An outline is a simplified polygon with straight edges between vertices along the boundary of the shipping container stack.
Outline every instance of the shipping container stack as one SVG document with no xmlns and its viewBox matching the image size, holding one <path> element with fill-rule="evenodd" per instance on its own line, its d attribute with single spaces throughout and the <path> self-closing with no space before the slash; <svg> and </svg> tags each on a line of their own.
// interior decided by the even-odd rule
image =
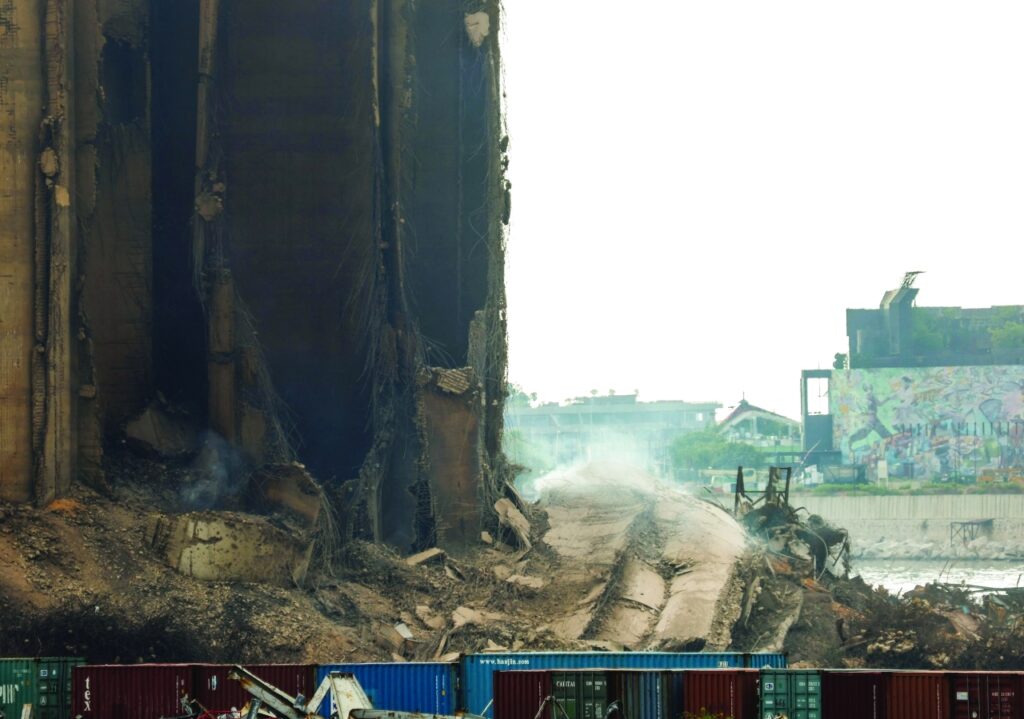
<svg viewBox="0 0 1024 719">
<path fill-rule="evenodd" d="M 504 671 L 543 670 L 579 671 L 584 670 L 654 670 L 671 671 L 693 669 L 740 669 L 746 667 L 786 667 L 785 655 L 776 653 L 753 654 L 731 653 L 612 652 L 537 652 L 533 653 L 489 653 L 465 655 L 460 664 L 462 705 L 460 709 L 492 719 L 497 719 L 493 709 L 496 699 L 493 691 L 495 674 Z M 681 714 L 668 715 L 665 719 L 679 719 Z"/>
<path fill-rule="evenodd" d="M 682 719 L 685 714 L 718 714 L 735 719 L 1024 719 L 1023 672 L 980 672 L 808 670 L 786 670 L 784 655 L 636 653 L 542 653 L 466 655 L 460 663 L 410 663 L 247 665 L 249 670 L 293 696 L 311 697 L 322 679 L 331 672 L 353 673 L 377 709 L 433 714 L 480 713 L 492 719 L 662 719 Z M 69 658 L 37 659 L 0 659 L 0 709 L 6 719 L 19 719 L 26 704 L 33 705 L 33 719 L 158 719 L 183 715 L 188 704 L 216 711 L 242 708 L 250 698 L 229 675 L 231 665 L 197 664 L 84 665 L 81 660 Z M 548 696 L 557 701 L 538 714 Z M 325 702 L 320 713 L 329 718 L 331 707 Z"/>
</svg>

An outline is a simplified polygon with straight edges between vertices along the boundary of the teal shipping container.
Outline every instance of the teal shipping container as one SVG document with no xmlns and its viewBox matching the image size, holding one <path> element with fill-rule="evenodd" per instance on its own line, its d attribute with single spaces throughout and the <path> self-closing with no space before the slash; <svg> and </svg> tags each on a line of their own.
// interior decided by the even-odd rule
<svg viewBox="0 0 1024 719">
<path fill-rule="evenodd" d="M 821 707 L 822 705 L 821 676 L 818 670 L 786 670 L 770 669 L 761 671 L 760 682 L 760 719 L 773 719 L 779 716 L 784 716 L 790 719 L 822 719 Z"/>
<path fill-rule="evenodd" d="M 33 719 L 71 719 L 71 667 L 85 663 L 83 659 L 71 658 L 0 658 L 0 710 L 7 719 L 20 719 L 24 705 L 31 703 Z"/>
</svg>

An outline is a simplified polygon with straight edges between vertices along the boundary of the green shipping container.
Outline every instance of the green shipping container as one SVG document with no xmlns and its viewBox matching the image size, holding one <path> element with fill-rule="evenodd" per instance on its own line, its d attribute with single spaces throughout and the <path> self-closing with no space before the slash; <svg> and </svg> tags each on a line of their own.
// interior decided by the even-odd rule
<svg viewBox="0 0 1024 719">
<path fill-rule="evenodd" d="M 71 719 L 71 670 L 73 666 L 83 664 L 85 660 L 72 658 L 41 658 L 33 659 L 11 658 L 0 658 L 0 711 L 5 719 L 21 719 L 24 704 L 32 704 L 32 719 Z"/>
<path fill-rule="evenodd" d="M 603 672 L 580 672 L 580 719 L 604 719 L 606 706 L 608 702 L 608 682 L 607 675 Z"/>
<path fill-rule="evenodd" d="M 553 672 L 551 677 L 552 687 L 552 693 L 557 705 L 561 707 L 561 712 L 557 707 L 553 707 L 552 719 L 580 719 L 578 709 L 579 687 L 579 672 Z"/>
<path fill-rule="evenodd" d="M 820 672 L 813 670 L 789 670 L 768 669 L 761 671 L 760 682 L 761 719 L 775 719 L 779 717 L 786 719 L 822 719 L 821 710 L 821 679 Z"/>
</svg>

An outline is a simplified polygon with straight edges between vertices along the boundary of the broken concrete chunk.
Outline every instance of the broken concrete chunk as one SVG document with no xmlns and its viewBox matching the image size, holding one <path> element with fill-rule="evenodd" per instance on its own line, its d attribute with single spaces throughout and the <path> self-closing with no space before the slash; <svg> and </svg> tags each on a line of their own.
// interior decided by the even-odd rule
<svg viewBox="0 0 1024 719">
<path fill-rule="evenodd" d="M 414 636 L 412 632 L 409 628 L 404 622 L 394 624 L 394 628 L 403 639 L 410 641 L 414 639 Z"/>
<path fill-rule="evenodd" d="M 404 648 L 406 640 L 396 627 L 389 624 L 381 623 L 378 628 L 378 636 L 380 640 L 394 652 L 399 652 Z"/>
<path fill-rule="evenodd" d="M 509 528 L 516 538 L 520 546 L 525 549 L 531 548 L 532 544 L 530 540 L 530 523 L 509 498 L 502 498 L 495 502 L 494 508 L 498 515 L 500 525 Z"/>
<path fill-rule="evenodd" d="M 423 624 L 432 629 L 437 630 L 443 629 L 447 623 L 445 619 L 435 613 L 426 605 L 417 605 L 415 609 L 415 613 L 417 617 Z"/>
<path fill-rule="evenodd" d="M 503 614 L 478 610 L 464 606 L 460 606 L 452 613 L 452 621 L 454 629 L 467 625 L 482 625 L 492 621 L 496 621 L 504 618 Z"/>
<path fill-rule="evenodd" d="M 492 567 L 492 571 L 499 580 L 506 580 L 515 573 L 513 569 L 506 565 L 502 564 L 497 564 Z"/>
<path fill-rule="evenodd" d="M 171 458 L 182 457 L 195 453 L 199 447 L 198 435 L 194 427 L 184 418 L 169 413 L 153 402 L 139 415 L 128 422 L 125 428 L 126 439 L 131 445 L 145 452 Z"/>
<path fill-rule="evenodd" d="M 539 577 L 532 577 L 520 574 L 513 574 L 505 580 L 508 583 L 536 590 L 542 589 L 546 584 L 545 580 Z"/>
<path fill-rule="evenodd" d="M 310 528 L 315 526 L 323 504 L 322 491 L 305 467 L 299 462 L 266 465 L 253 475 L 253 481 L 265 501 L 277 508 L 287 509 Z"/>
<path fill-rule="evenodd" d="M 186 514 L 172 517 L 154 517 L 149 527 L 149 540 L 152 548 L 180 573 L 203 580 L 257 582 L 286 586 L 301 583 L 307 573 L 312 551 L 312 544 L 283 531 L 261 517 L 227 512 Z"/>
<path fill-rule="evenodd" d="M 486 544 L 493 544 L 494 540 L 490 533 L 486 530 L 481 532 L 481 541 Z"/>
<path fill-rule="evenodd" d="M 490 26 L 490 18 L 487 12 L 482 11 L 465 15 L 465 25 L 467 34 L 470 41 L 473 46 L 479 48 L 489 34 Z"/>
<path fill-rule="evenodd" d="M 452 614 L 452 624 L 456 628 L 470 624 L 479 624 L 483 623 L 483 617 L 479 612 L 464 606 L 459 606 Z"/>
<path fill-rule="evenodd" d="M 445 551 L 435 547 L 423 551 L 410 556 L 405 559 L 405 563 L 410 566 L 417 566 L 433 562 L 439 562 L 443 560 L 445 556 Z"/>
</svg>

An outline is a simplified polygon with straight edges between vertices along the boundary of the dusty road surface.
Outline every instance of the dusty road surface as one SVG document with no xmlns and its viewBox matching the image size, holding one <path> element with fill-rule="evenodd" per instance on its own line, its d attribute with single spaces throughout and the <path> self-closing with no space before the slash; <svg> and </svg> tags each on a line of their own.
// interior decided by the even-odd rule
<svg viewBox="0 0 1024 719">
<path fill-rule="evenodd" d="M 556 633 L 565 638 L 606 641 L 634 648 L 724 647 L 728 644 L 734 601 L 719 601 L 736 595 L 735 568 L 744 551 L 745 538 L 742 528 L 724 511 L 664 483 L 629 465 L 601 462 L 554 473 L 538 481 L 541 508 L 546 512 L 550 528 L 543 538 L 558 558 L 558 578 L 565 597 L 576 597 L 572 611 L 553 622 Z"/>
</svg>

